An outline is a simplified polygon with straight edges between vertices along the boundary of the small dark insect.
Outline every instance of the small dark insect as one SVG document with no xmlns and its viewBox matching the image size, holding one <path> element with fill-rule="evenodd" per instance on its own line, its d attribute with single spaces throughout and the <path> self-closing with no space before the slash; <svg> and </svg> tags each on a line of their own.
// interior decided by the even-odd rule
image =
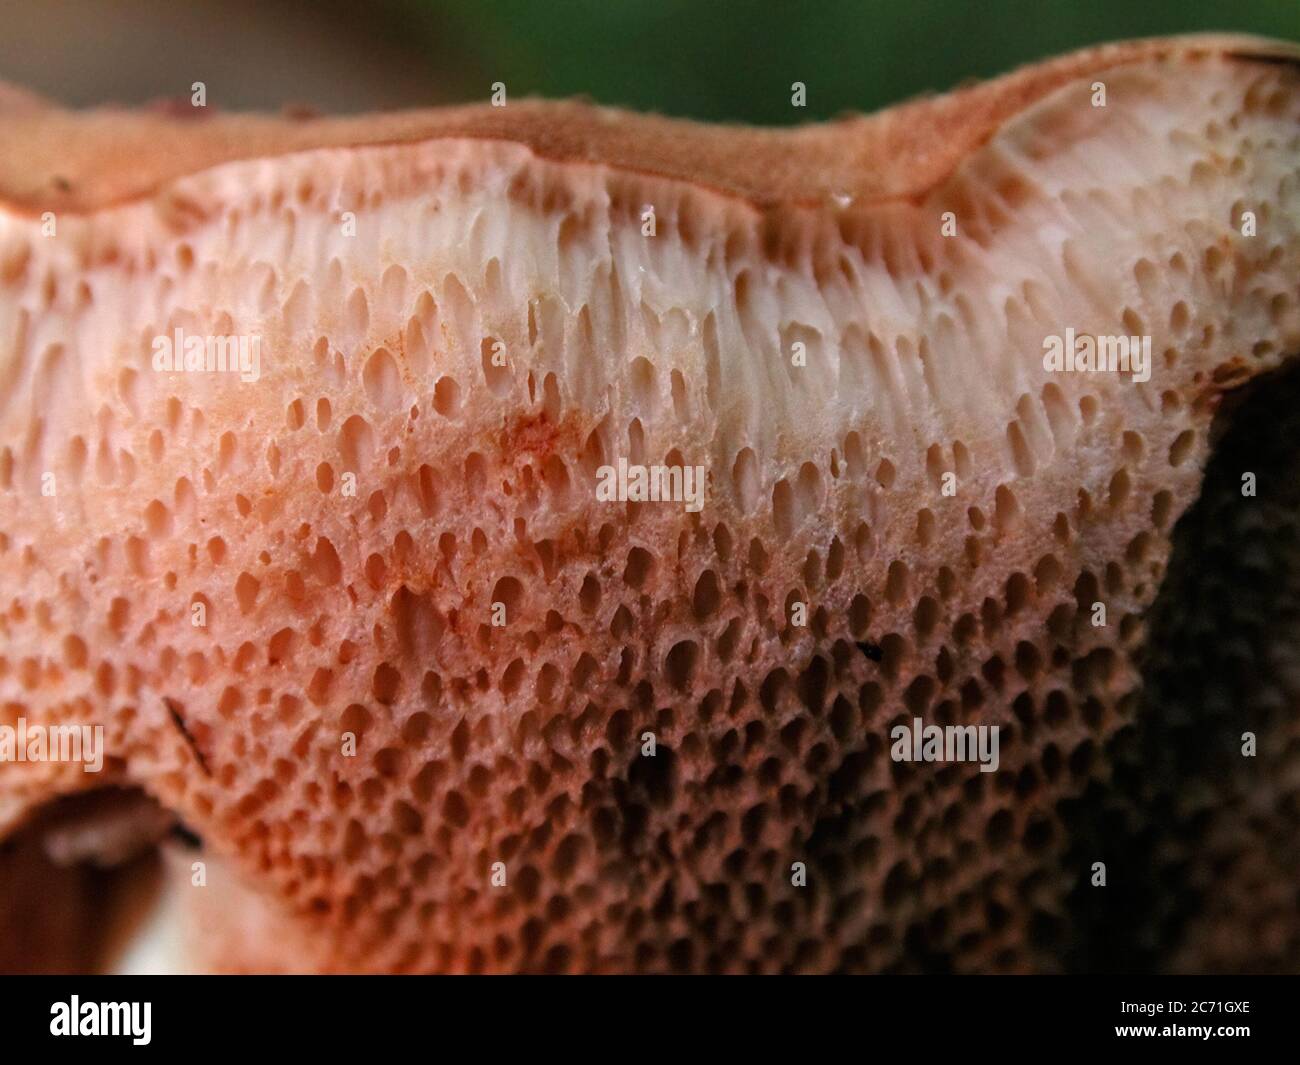
<svg viewBox="0 0 1300 1065">
<path fill-rule="evenodd" d="M 879 645 L 868 642 L 857 642 L 856 646 L 867 658 L 874 662 L 880 662 L 883 657 L 883 650 Z"/>
<path fill-rule="evenodd" d="M 165 697 L 163 701 L 174 723 L 194 755 L 203 774 L 210 777 L 211 773 L 203 753 L 195 741 L 184 720 L 176 703 Z"/>
</svg>

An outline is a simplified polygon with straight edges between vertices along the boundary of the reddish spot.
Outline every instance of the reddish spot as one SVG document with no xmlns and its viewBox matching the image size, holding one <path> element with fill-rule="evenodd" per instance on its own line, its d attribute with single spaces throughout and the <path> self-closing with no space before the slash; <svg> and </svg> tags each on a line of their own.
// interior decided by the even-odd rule
<svg viewBox="0 0 1300 1065">
<path fill-rule="evenodd" d="M 569 460 L 577 457 L 581 446 L 583 425 L 580 415 L 570 414 L 562 417 L 557 424 L 544 412 L 512 418 L 498 434 L 497 443 L 503 463 L 512 464 L 517 458 L 526 456 L 543 461 L 558 451 Z"/>
</svg>

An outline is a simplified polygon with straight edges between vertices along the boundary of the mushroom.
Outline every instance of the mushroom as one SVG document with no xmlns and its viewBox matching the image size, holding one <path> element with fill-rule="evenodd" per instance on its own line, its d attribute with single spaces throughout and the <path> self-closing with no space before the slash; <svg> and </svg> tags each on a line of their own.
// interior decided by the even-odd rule
<svg viewBox="0 0 1300 1065">
<path fill-rule="evenodd" d="M 1106 949 L 1089 922 L 1140 903 L 1152 917 L 1143 962 L 1185 968 L 1295 966 L 1296 673 L 1290 535 L 1298 512 L 1285 461 L 1289 356 L 1300 349 L 1299 50 L 1254 38 L 1192 37 L 1103 46 L 875 115 L 785 130 L 714 127 L 572 103 L 524 101 L 377 116 L 311 119 L 63 109 L 11 91 L 0 102 L 0 726 L 102 729 L 103 771 L 49 759 L 0 764 L 0 832 L 15 833 L 54 799 L 102 787 L 141 789 L 203 841 L 207 917 L 226 921 L 212 966 L 346 971 L 1047 970 L 1095 965 Z M 999 761 L 891 759 L 891 729 L 997 728 Z M 1264 833 L 1230 887 L 1190 915 L 1170 908 L 1200 890 L 1223 818 Z M 1215 501 L 1199 500 L 1217 439 L 1228 449 Z M 1156 894 L 1155 860 L 1186 877 L 1179 892 Z M 1206 568 L 1256 575 L 1197 584 Z"/>
</svg>

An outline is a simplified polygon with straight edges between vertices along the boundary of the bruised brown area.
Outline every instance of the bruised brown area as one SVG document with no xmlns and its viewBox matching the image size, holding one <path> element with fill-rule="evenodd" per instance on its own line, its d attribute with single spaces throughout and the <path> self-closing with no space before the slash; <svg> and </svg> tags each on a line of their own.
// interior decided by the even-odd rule
<svg viewBox="0 0 1300 1065">
<path fill-rule="evenodd" d="M 479 105 L 389 115 L 310 120 L 218 114 L 201 123 L 154 114 L 108 111 L 73 113 L 28 101 L 0 112 L 0 140 L 9 147 L 0 160 L 0 199 L 16 212 L 36 215 L 45 210 L 82 213 L 149 196 L 175 178 L 237 159 L 258 158 L 322 148 L 407 143 L 444 137 L 519 142 L 543 159 L 588 163 L 692 182 L 764 207 L 781 203 L 820 203 L 837 194 L 869 201 L 915 198 L 942 181 L 959 161 L 988 140 L 1006 120 L 1068 82 L 1128 65 L 1224 61 L 1296 64 L 1300 49 L 1257 38 L 1207 35 L 1120 43 L 1083 51 L 932 100 L 922 100 L 873 116 L 787 130 L 702 126 L 678 120 L 636 115 L 581 104 L 523 100 L 501 108 Z"/>
</svg>

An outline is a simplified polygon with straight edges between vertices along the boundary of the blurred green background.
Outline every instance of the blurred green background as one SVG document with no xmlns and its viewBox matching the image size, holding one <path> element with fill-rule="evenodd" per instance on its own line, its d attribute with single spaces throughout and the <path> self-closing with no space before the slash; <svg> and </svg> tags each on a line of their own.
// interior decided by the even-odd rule
<svg viewBox="0 0 1300 1065">
<path fill-rule="evenodd" d="M 210 102 L 226 109 L 274 108 L 297 103 L 328 111 L 353 111 L 485 99 L 493 82 L 504 81 L 511 95 L 586 96 L 600 102 L 705 119 L 783 124 L 871 109 L 1095 42 L 1141 36 L 1211 30 L 1250 32 L 1300 41 L 1300 0 L 827 0 L 805 3 L 778 0 L 291 0 L 3 0 L 4 33 L 0 33 L 0 76 L 75 105 L 187 97 L 193 80 L 206 81 Z M 807 108 L 790 107 L 790 84 L 807 83 Z"/>
<path fill-rule="evenodd" d="M 1300 0 L 989 0 L 828 0 L 818 3 L 681 0 L 582 0 L 554 5 L 523 0 L 451 0 L 442 5 L 411 3 L 411 9 L 438 8 L 476 49 L 477 63 L 485 72 L 504 71 L 520 92 L 557 96 L 585 93 L 599 101 L 699 118 L 785 124 L 799 117 L 828 117 L 848 110 L 871 110 L 925 91 L 942 91 L 966 79 L 990 76 L 1026 62 L 1093 43 L 1130 37 L 1224 29 L 1300 40 Z M 789 85 L 798 79 L 808 85 L 808 107 L 803 115 L 791 110 Z"/>
</svg>

